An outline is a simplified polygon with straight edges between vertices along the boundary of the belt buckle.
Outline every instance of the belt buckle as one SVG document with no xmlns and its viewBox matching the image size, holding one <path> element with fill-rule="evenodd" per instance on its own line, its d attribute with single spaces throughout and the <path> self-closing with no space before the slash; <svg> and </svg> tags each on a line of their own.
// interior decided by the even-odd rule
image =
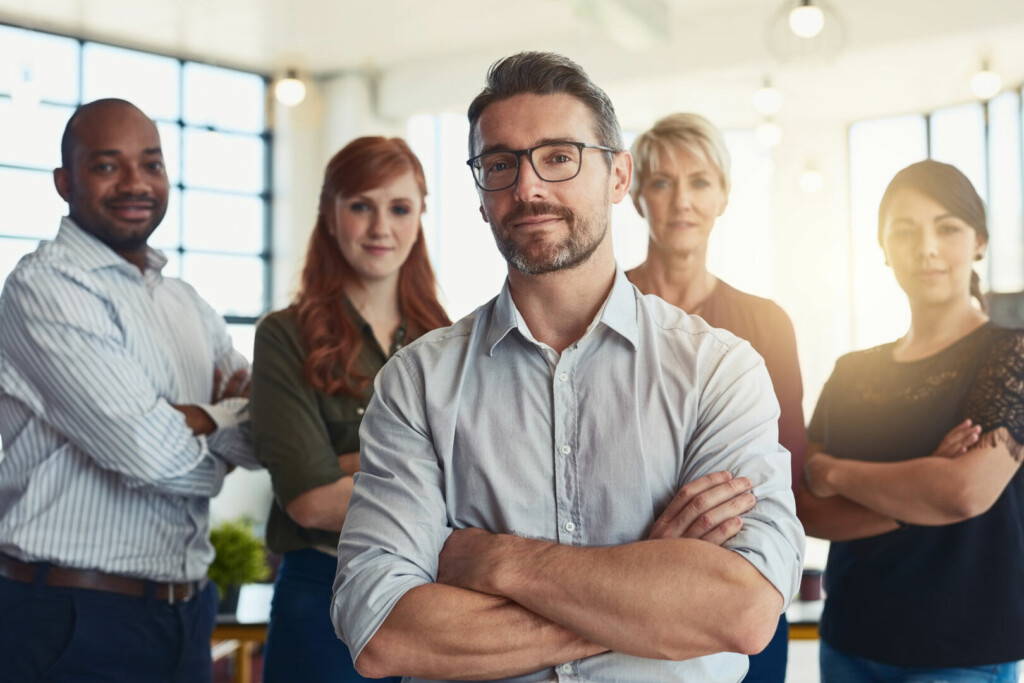
<svg viewBox="0 0 1024 683">
<path fill-rule="evenodd" d="M 168 584 L 168 605 L 172 607 L 175 603 L 176 584 L 172 582 Z"/>
</svg>

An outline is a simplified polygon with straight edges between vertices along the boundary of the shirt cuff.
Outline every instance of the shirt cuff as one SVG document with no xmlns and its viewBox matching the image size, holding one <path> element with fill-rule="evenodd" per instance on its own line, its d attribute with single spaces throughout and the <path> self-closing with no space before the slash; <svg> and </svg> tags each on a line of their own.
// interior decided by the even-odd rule
<svg viewBox="0 0 1024 683">
<path fill-rule="evenodd" d="M 248 419 L 248 398 L 234 397 L 221 400 L 214 404 L 199 404 L 199 407 L 207 413 L 216 425 L 217 430 L 235 427 Z"/>
</svg>

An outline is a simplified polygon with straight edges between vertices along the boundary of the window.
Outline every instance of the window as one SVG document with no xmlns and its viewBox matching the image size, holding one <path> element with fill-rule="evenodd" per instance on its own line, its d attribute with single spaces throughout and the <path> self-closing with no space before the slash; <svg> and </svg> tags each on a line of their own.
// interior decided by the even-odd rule
<svg viewBox="0 0 1024 683">
<path fill-rule="evenodd" d="M 884 258 L 877 241 L 877 208 L 886 186 L 898 170 L 927 156 L 927 131 L 925 117 L 915 115 L 861 122 L 851 127 L 849 135 L 850 155 L 851 236 L 850 255 L 853 274 L 852 301 L 852 327 L 854 348 L 861 348 L 878 344 L 896 337 L 906 329 L 910 317 L 902 293 L 884 262 Z"/>
<path fill-rule="evenodd" d="M 266 78 L 261 75 L 0 24 L 0 199 L 8 209 L 0 217 L 0 283 L 23 255 L 33 250 L 40 239 L 51 239 L 67 207 L 54 190 L 50 171 L 60 165 L 59 142 L 66 121 L 78 104 L 106 96 L 131 100 L 158 123 L 171 189 L 167 214 L 148 242 L 169 256 L 164 274 L 186 278 L 227 320 L 237 347 L 251 357 L 253 324 L 270 307 L 270 201 L 269 168 L 271 137 L 266 124 Z"/>
<path fill-rule="evenodd" d="M 997 292 L 1018 292 L 1024 290 L 1024 207 L 1022 203 L 1022 189 L 1024 182 L 1024 170 L 1022 166 L 1022 130 L 1021 93 L 1007 92 L 989 102 L 988 164 L 989 175 L 988 192 L 989 196 L 988 209 L 990 240 L 988 251 L 988 280 L 991 290 Z"/>
<path fill-rule="evenodd" d="M 977 266 L 985 289 L 995 292 L 1014 292 L 1024 290 L 1024 215 L 1021 211 L 1024 191 L 1021 92 L 1005 92 L 986 104 L 976 102 L 943 108 L 927 114 L 893 117 L 859 122 L 850 127 L 849 137 L 854 347 L 863 348 L 896 338 L 910 325 L 906 300 L 885 264 L 876 239 L 878 205 L 885 188 L 897 171 L 909 164 L 928 157 L 957 166 L 968 177 L 987 204 L 990 240 L 986 258 Z"/>
</svg>

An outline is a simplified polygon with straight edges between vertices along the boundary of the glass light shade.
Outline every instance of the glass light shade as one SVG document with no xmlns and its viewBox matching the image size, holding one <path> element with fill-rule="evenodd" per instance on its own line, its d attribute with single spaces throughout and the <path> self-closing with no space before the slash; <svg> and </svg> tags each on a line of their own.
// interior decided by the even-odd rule
<svg viewBox="0 0 1024 683">
<path fill-rule="evenodd" d="M 971 89 L 975 96 L 982 100 L 988 100 L 998 94 L 1002 87 L 1002 79 L 999 74 L 986 67 L 974 74 L 971 79 Z"/>
<path fill-rule="evenodd" d="M 804 170 L 799 177 L 799 185 L 802 191 L 809 194 L 818 192 L 824 187 L 824 178 L 818 170 L 809 168 Z"/>
<path fill-rule="evenodd" d="M 289 74 L 288 76 L 277 81 L 274 87 L 274 93 L 277 100 L 284 106 L 293 107 L 298 105 L 305 99 L 306 93 L 306 87 L 304 83 L 293 74 Z"/>
<path fill-rule="evenodd" d="M 791 10 L 788 17 L 790 29 L 798 37 L 807 39 L 815 37 L 822 31 L 825 22 L 825 18 L 824 14 L 820 8 L 810 4 L 803 4 Z"/>
<path fill-rule="evenodd" d="M 765 116 L 771 116 L 776 114 L 781 110 L 783 103 L 783 97 L 782 92 L 770 85 L 766 85 L 754 92 L 753 101 L 754 109 L 759 113 Z"/>
<path fill-rule="evenodd" d="M 780 142 L 782 138 L 782 129 L 780 125 L 771 120 L 760 123 L 755 130 L 755 134 L 758 141 L 764 148 L 771 148 L 777 146 Z"/>
</svg>

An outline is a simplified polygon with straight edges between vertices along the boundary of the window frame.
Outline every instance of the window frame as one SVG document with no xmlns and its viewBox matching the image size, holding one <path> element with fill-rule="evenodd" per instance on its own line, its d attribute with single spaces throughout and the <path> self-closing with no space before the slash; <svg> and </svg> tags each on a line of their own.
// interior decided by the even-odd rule
<svg viewBox="0 0 1024 683">
<path fill-rule="evenodd" d="M 1 27 L 71 39 L 77 43 L 76 100 L 72 104 L 40 98 L 39 104 L 73 109 L 83 103 L 85 74 L 83 57 L 86 45 L 93 44 L 122 49 L 172 59 L 177 62 L 179 86 L 178 114 L 176 119 L 154 118 L 155 123 L 176 126 L 178 130 L 177 181 L 170 183 L 171 192 L 177 192 L 181 200 L 178 218 L 176 247 L 163 250 L 175 253 L 180 263 L 188 252 L 217 256 L 240 256 L 229 252 L 201 249 L 189 249 L 184 246 L 184 207 L 186 192 L 194 190 L 211 193 L 258 198 L 263 204 L 262 247 L 259 253 L 250 255 L 261 261 L 263 291 L 261 312 L 257 315 L 222 315 L 228 324 L 254 324 L 272 307 L 274 250 L 273 245 L 273 168 L 274 134 L 271 126 L 270 97 L 271 76 L 265 73 L 154 50 L 32 27 L 0 20 Z M 185 91 L 185 66 L 189 63 L 225 69 L 260 77 L 264 87 L 264 121 L 262 131 L 256 133 L 209 125 L 194 125 L 186 122 L 184 104 L 187 95 Z M 185 130 L 196 130 L 258 138 L 263 146 L 263 189 L 257 193 L 185 185 Z M 20 164 L 0 162 L 0 169 L 49 174 L 52 169 Z M 0 238 L 38 243 L 39 238 L 0 232 Z M 0 100 L 10 100 L 12 95 L 0 93 Z"/>
<path fill-rule="evenodd" d="M 984 176 L 984 193 L 982 197 L 988 210 L 991 206 L 992 194 L 992 174 L 993 164 L 991 131 L 990 100 L 970 99 L 951 103 L 923 111 L 901 112 L 854 121 L 848 124 L 846 132 L 847 176 L 846 190 L 849 213 L 848 233 L 849 237 L 849 287 L 850 333 L 852 340 L 857 338 L 858 321 L 855 294 L 859 279 L 854 254 L 854 242 L 859 237 L 855 220 L 852 165 L 853 156 L 852 131 L 858 124 L 870 121 L 880 121 L 915 116 L 922 118 L 924 123 L 926 159 L 932 159 L 935 151 L 935 134 L 933 128 L 933 118 L 938 112 L 966 105 L 980 105 L 982 116 L 982 172 Z M 1024 205 L 1024 83 L 1004 90 L 998 94 L 1013 93 L 1017 96 L 1017 122 L 1020 127 L 1017 150 L 1020 160 L 1021 171 L 1018 179 L 1022 201 Z M 986 263 L 985 280 L 990 283 L 995 280 L 995 259 L 988 258 Z"/>
</svg>

